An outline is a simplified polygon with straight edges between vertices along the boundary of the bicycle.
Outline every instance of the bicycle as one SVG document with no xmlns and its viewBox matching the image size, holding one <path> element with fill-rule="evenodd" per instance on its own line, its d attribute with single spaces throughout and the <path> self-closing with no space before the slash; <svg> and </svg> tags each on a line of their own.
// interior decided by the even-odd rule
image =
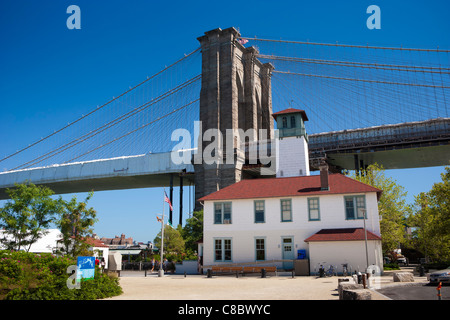
<svg viewBox="0 0 450 320">
<path fill-rule="evenodd" d="M 334 275 L 335 271 L 334 267 L 331 265 L 330 265 L 326 272 L 326 276 L 330 277 Z"/>
<path fill-rule="evenodd" d="M 318 275 L 319 277 L 323 277 L 326 275 L 325 272 L 324 264 L 327 262 L 319 262 L 318 265 L 319 266 L 318 271 Z M 316 274 L 317 276 L 317 273 Z"/>
<path fill-rule="evenodd" d="M 345 276 L 345 278 L 348 274 L 348 264 L 346 263 L 344 264 L 342 264 L 343 268 L 343 276 Z"/>
</svg>

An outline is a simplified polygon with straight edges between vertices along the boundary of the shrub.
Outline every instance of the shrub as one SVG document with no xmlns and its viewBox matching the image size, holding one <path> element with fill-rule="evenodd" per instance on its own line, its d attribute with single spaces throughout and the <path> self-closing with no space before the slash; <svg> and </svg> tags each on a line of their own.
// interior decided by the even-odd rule
<svg viewBox="0 0 450 320">
<path fill-rule="evenodd" d="M 423 264 L 426 269 L 438 269 L 436 270 L 446 269 L 450 267 L 450 261 L 441 261 L 437 262 Z"/>
<path fill-rule="evenodd" d="M 90 280 L 82 281 L 80 289 L 69 289 L 67 286 L 67 280 L 69 276 L 66 269 L 71 265 L 76 265 L 75 259 L 68 257 L 59 257 L 49 254 L 38 254 L 22 252 L 0 251 L 0 300 L 4 299 L 9 300 L 89 300 L 105 298 L 121 294 L 122 290 L 118 282 L 118 278 L 112 278 L 101 272 L 97 266 L 94 279 Z"/>
<path fill-rule="evenodd" d="M 387 271 L 392 270 L 400 270 L 400 268 L 397 263 L 391 263 L 387 264 L 384 264 L 383 268 Z"/>
</svg>

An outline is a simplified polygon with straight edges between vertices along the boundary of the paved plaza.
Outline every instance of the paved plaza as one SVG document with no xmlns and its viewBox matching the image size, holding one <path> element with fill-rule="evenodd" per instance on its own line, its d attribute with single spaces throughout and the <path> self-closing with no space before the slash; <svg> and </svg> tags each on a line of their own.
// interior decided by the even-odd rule
<svg viewBox="0 0 450 320">
<path fill-rule="evenodd" d="M 248 276 L 236 278 L 235 276 L 215 276 L 208 278 L 204 275 L 175 275 L 169 274 L 159 277 L 156 273 L 150 274 L 145 277 L 143 272 L 131 271 L 121 271 L 120 284 L 124 291 L 122 295 L 110 298 L 107 300 L 159 300 L 163 299 L 182 300 L 339 300 L 337 288 L 339 277 L 318 278 L 314 276 L 297 276 L 293 278 L 287 275 L 271 276 L 264 278 L 256 276 Z M 406 284 L 393 283 L 392 274 L 387 274 L 379 278 L 378 286 L 382 287 Z M 388 300 L 390 299 L 372 290 L 372 300 Z M 415 283 L 427 281 L 425 277 L 415 277 Z"/>
</svg>

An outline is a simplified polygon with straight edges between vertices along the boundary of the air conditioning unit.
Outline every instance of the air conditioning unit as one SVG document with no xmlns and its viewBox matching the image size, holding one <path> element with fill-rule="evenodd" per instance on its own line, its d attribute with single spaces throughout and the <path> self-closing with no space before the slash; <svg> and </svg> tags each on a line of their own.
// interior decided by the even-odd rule
<svg viewBox="0 0 450 320">
<path fill-rule="evenodd" d="M 231 220 L 227 219 L 222 222 L 225 224 L 231 224 Z"/>
</svg>

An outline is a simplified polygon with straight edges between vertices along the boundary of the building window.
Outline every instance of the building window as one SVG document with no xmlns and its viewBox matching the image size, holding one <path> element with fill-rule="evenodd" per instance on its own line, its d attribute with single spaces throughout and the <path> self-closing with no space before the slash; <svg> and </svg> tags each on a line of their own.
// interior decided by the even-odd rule
<svg viewBox="0 0 450 320">
<path fill-rule="evenodd" d="M 291 124 L 291 128 L 295 128 L 296 126 L 296 121 L 295 116 L 291 116 L 290 120 Z"/>
<path fill-rule="evenodd" d="M 345 204 L 346 218 L 347 220 L 362 219 L 364 216 L 364 211 L 359 209 L 365 209 L 365 197 L 364 195 L 362 196 L 348 196 L 344 197 Z"/>
<path fill-rule="evenodd" d="M 232 259 L 232 254 L 231 239 L 214 239 L 215 260 L 216 261 L 231 261 Z"/>
<path fill-rule="evenodd" d="M 292 220 L 291 199 L 282 199 L 281 202 L 281 221 L 284 222 L 288 222 L 292 221 Z"/>
<path fill-rule="evenodd" d="M 265 239 L 263 238 L 256 238 L 255 240 L 256 256 L 256 260 L 259 261 L 265 260 Z"/>
<path fill-rule="evenodd" d="M 231 202 L 222 202 L 218 203 L 214 203 L 214 223 L 217 224 L 231 224 Z"/>
<path fill-rule="evenodd" d="M 320 213 L 319 198 L 308 198 L 308 205 L 309 221 L 320 221 Z"/>
<path fill-rule="evenodd" d="M 254 203 L 255 219 L 255 223 L 264 223 L 265 221 L 265 201 L 263 200 L 255 200 Z"/>
<path fill-rule="evenodd" d="M 287 117 L 283 117 L 282 120 L 282 126 L 283 128 L 287 128 Z"/>
</svg>

